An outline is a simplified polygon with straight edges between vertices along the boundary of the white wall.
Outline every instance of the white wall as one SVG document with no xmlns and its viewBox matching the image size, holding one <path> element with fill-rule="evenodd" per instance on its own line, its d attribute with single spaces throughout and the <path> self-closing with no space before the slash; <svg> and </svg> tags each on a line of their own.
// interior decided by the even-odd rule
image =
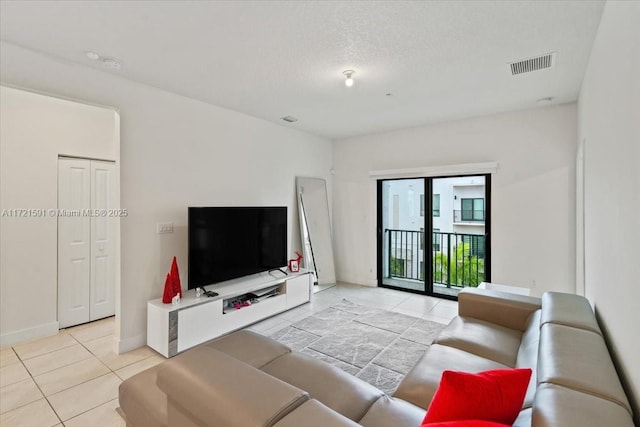
<svg viewBox="0 0 640 427">
<path fill-rule="evenodd" d="M 606 4 L 579 98 L 579 139 L 584 142 L 585 154 L 584 202 L 585 206 L 585 293 L 594 305 L 596 313 L 608 339 L 620 373 L 624 376 L 630 399 L 635 405 L 635 422 L 640 426 L 640 342 L 637 329 L 640 324 L 640 264 L 638 260 L 640 244 L 640 28 L 640 2 L 613 2 Z"/>
<path fill-rule="evenodd" d="M 492 176 L 492 282 L 527 286 L 536 285 L 532 292 L 538 296 L 549 289 L 575 292 L 575 163 L 576 141 L 576 104 L 557 106 L 497 115 L 342 140 L 334 142 L 334 197 L 333 216 L 338 279 L 368 285 L 376 285 L 376 200 L 375 181 L 368 176 L 370 171 L 485 162 L 499 162 L 498 172 Z"/>
<path fill-rule="evenodd" d="M 173 256 L 177 255 L 182 276 L 186 278 L 187 246 L 187 207 L 191 205 L 285 205 L 289 207 L 289 252 L 300 248 L 295 197 L 295 175 L 314 176 L 326 179 L 331 200 L 331 177 L 332 147 L 330 141 L 258 119 L 123 79 L 108 73 L 57 60 L 2 42 L 1 47 L 0 76 L 4 82 L 116 107 L 121 115 L 121 207 L 129 210 L 129 216 L 121 221 L 122 241 L 122 277 L 118 333 L 120 350 L 127 350 L 144 344 L 146 339 L 146 301 L 161 296 L 165 277 Z M 155 233 L 157 222 L 173 221 L 175 233 L 160 235 Z"/>
<path fill-rule="evenodd" d="M 58 154 L 118 161 L 119 157 L 119 118 L 115 111 L 0 86 L 0 210 L 23 209 L 57 209 L 57 196 Z M 45 216 L 28 217 L 2 216 L 0 225 L 0 346 L 57 333 L 57 217 Z"/>
</svg>

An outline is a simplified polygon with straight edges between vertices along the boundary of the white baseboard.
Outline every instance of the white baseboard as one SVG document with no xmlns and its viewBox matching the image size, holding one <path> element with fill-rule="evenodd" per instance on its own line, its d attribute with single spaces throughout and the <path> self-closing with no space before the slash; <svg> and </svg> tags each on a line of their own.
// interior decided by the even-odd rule
<svg viewBox="0 0 640 427">
<path fill-rule="evenodd" d="M 346 283 L 370 287 L 377 287 L 378 285 L 377 279 L 360 279 L 349 277 L 340 277 L 337 281 L 341 283 Z"/>
<path fill-rule="evenodd" d="M 114 345 L 113 349 L 116 354 L 122 354 L 138 348 L 142 347 L 146 345 L 146 337 L 145 333 L 140 335 L 123 339 L 116 339 L 114 336 Z"/>
<path fill-rule="evenodd" d="M 0 347 L 10 346 L 32 340 L 57 334 L 59 330 L 59 322 L 57 321 L 47 323 L 0 335 Z"/>
</svg>

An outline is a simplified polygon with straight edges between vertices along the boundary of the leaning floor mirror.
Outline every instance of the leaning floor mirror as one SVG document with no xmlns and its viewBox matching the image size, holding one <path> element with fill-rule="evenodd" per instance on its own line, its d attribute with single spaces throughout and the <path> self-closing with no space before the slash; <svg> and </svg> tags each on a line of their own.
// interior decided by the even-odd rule
<svg viewBox="0 0 640 427">
<path fill-rule="evenodd" d="M 331 228 L 325 179 L 318 178 L 296 177 L 296 183 L 300 222 L 300 232 L 302 243 L 305 268 L 315 273 L 317 285 L 322 286 L 335 284 L 335 270 Z"/>
</svg>

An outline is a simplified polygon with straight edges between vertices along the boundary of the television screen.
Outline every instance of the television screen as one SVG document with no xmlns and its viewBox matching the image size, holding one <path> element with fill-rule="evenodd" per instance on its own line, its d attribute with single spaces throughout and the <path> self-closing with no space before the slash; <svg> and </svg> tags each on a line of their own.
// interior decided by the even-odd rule
<svg viewBox="0 0 640 427">
<path fill-rule="evenodd" d="M 191 289 L 286 266 L 287 262 L 287 207 L 188 207 L 188 288 Z"/>
</svg>

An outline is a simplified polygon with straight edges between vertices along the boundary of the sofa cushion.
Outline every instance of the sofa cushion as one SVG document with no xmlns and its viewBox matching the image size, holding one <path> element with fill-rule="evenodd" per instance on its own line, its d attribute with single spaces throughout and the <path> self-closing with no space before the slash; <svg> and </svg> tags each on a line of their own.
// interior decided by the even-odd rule
<svg viewBox="0 0 640 427">
<path fill-rule="evenodd" d="M 328 408 L 324 405 L 316 400 L 310 400 L 305 403 L 290 413 L 273 426 L 276 427 L 325 427 L 329 426 L 334 427 L 357 427 L 360 425 Z"/>
<path fill-rule="evenodd" d="M 541 384 L 538 388 L 533 406 L 532 425 L 539 426 L 556 426 L 569 427 L 602 426 L 629 427 L 634 426 L 631 416 L 627 410 L 618 404 L 599 397 L 553 384 Z"/>
<path fill-rule="evenodd" d="M 349 374 L 338 368 L 301 353 L 294 352 L 283 355 L 262 368 L 264 372 L 271 375 L 308 392 L 311 398 L 319 400 L 323 404 L 354 421 L 360 420 L 375 401 L 384 394 L 381 391 L 369 384 Z"/>
<path fill-rule="evenodd" d="M 531 313 L 540 308 L 541 302 L 539 298 L 492 290 L 472 288 L 463 288 L 458 295 L 458 314 L 463 317 L 468 317 L 483 320 L 493 324 L 521 331 L 525 330 L 527 321 Z"/>
<path fill-rule="evenodd" d="M 156 365 L 129 378 L 119 385 L 119 404 L 121 409 L 126 415 L 127 425 L 138 427 L 165 427 L 168 425 L 167 416 L 167 397 L 156 385 L 157 373 L 160 365 Z"/>
<path fill-rule="evenodd" d="M 425 410 L 406 401 L 384 395 L 379 398 L 371 407 L 359 422 L 359 424 L 365 427 L 411 426 L 419 426 L 425 415 Z"/>
<path fill-rule="evenodd" d="M 284 382 L 226 354 L 206 346 L 200 346 L 179 355 L 160 365 L 158 370 L 157 385 L 167 395 L 169 425 L 208 425 L 214 419 L 216 424 L 227 427 L 264 427 L 273 425 L 290 412 L 308 400 L 308 394 L 304 391 Z"/>
<path fill-rule="evenodd" d="M 216 339 L 209 342 L 203 345 L 222 352 L 254 367 L 260 368 L 280 356 L 287 353 L 291 352 L 290 348 L 276 341 L 251 331 L 246 330 L 242 330 Z"/>
<path fill-rule="evenodd" d="M 531 427 L 532 425 L 532 409 L 533 408 L 529 407 L 528 408 L 521 410 L 517 418 L 513 424 L 513 427 Z"/>
<path fill-rule="evenodd" d="M 591 331 L 601 335 L 601 331 L 598 325 L 591 306 L 586 298 L 574 294 L 570 294 L 555 292 L 546 292 L 542 298 L 543 307 L 541 319 L 541 325 L 551 323 L 574 327 Z"/>
<path fill-rule="evenodd" d="M 407 401 L 424 409 L 428 407 L 439 384 L 443 371 L 448 370 L 460 370 L 468 372 L 479 372 L 493 369 L 508 368 L 507 366 L 452 347 L 432 344 L 425 354 L 400 383 L 393 396 Z"/>
<path fill-rule="evenodd" d="M 531 374 L 531 369 L 503 369 L 493 370 L 477 373 L 471 373 L 455 371 L 444 371 L 439 386 L 428 409 L 423 423 L 428 423 L 461 420 L 482 420 L 512 425 L 518 416 L 522 406 Z"/>
<path fill-rule="evenodd" d="M 518 351 L 522 337 L 522 331 L 507 328 L 477 319 L 458 316 L 454 318 L 436 339 L 435 343 L 460 349 L 511 367 L 515 367 Z"/>
<path fill-rule="evenodd" d="M 541 310 L 536 310 L 530 317 L 527 323 L 527 328 L 523 334 L 521 343 L 518 352 L 516 363 L 516 368 L 528 368 L 532 369 L 532 374 L 527 391 L 523 407 L 530 407 L 534 398 L 537 385 L 537 366 L 540 331 L 540 324 Z"/>
<path fill-rule="evenodd" d="M 566 326 L 547 323 L 541 327 L 540 348 L 538 366 L 538 383 L 551 383 L 591 394 L 614 402 L 631 412 L 630 406 L 622 387 L 602 336 L 591 331 Z"/>
</svg>

